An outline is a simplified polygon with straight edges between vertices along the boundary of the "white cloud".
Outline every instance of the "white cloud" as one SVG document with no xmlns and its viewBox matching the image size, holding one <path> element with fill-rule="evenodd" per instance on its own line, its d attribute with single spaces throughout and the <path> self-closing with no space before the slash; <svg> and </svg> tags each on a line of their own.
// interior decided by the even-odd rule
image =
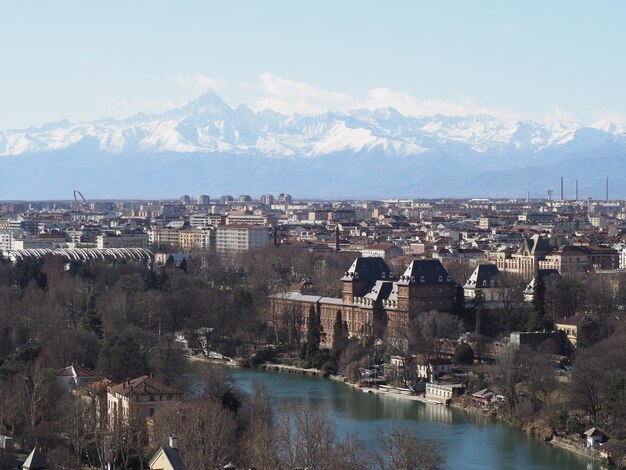
<svg viewBox="0 0 626 470">
<path fill-rule="evenodd" d="M 402 114 L 417 117 L 439 114 L 451 116 L 463 116 L 485 114 L 505 119 L 514 119 L 517 117 L 505 110 L 483 106 L 478 104 L 473 98 L 466 98 L 459 102 L 453 102 L 437 100 L 432 100 L 420 101 L 408 93 L 397 91 L 387 88 L 376 88 L 369 91 L 367 99 L 361 105 L 361 107 L 371 109 L 391 107 L 396 109 Z"/>
<path fill-rule="evenodd" d="M 358 99 L 347 93 L 323 90 L 315 87 L 309 83 L 296 81 L 268 73 L 264 73 L 259 76 L 259 89 L 266 95 L 255 101 L 253 107 L 257 109 L 270 109 L 287 114 L 296 112 L 307 114 L 319 113 L 327 111 L 341 111 L 345 112 L 358 108 L 374 109 L 391 107 L 396 109 L 402 114 L 410 116 L 423 116 L 439 114 L 462 116 L 481 114 L 487 114 L 504 119 L 518 119 L 514 114 L 504 110 L 479 105 L 476 101 L 470 98 L 463 99 L 459 102 L 453 102 L 434 100 L 420 101 L 411 95 L 407 93 L 386 88 L 375 88 L 369 91 L 365 99 Z"/>
<path fill-rule="evenodd" d="M 259 76 L 259 86 L 262 92 L 269 95 L 255 101 L 254 107 L 258 109 L 271 109 L 283 113 L 318 113 L 330 110 L 336 111 L 350 108 L 354 103 L 353 97 L 347 93 L 326 91 L 315 87 L 307 82 L 300 82 L 277 76 L 270 73 L 264 73 Z"/>
<path fill-rule="evenodd" d="M 194 74 L 185 74 L 179 73 L 167 77 L 167 80 L 178 84 L 185 87 L 193 86 L 205 89 L 217 89 L 226 85 L 227 84 L 224 80 L 198 73 Z"/>
<path fill-rule="evenodd" d="M 572 123 L 576 122 L 576 118 L 574 114 L 568 112 L 558 107 L 554 107 L 544 114 L 542 121 L 549 124 L 558 123 Z"/>
</svg>

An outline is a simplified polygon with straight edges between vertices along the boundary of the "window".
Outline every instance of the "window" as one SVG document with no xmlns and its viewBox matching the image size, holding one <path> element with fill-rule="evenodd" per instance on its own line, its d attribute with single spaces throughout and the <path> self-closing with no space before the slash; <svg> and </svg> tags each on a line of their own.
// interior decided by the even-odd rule
<svg viewBox="0 0 626 470">
<path fill-rule="evenodd" d="M 152 401 L 150 402 L 155 401 L 155 399 L 154 395 L 150 395 L 149 400 Z"/>
</svg>

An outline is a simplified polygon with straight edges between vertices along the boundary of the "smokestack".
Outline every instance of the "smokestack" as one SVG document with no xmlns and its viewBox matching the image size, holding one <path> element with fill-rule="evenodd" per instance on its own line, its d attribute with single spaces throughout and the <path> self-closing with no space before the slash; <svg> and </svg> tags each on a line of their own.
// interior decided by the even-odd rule
<svg viewBox="0 0 626 470">
<path fill-rule="evenodd" d="M 563 201 L 564 199 L 564 179 L 562 176 L 560 179 L 560 200 Z"/>
<path fill-rule="evenodd" d="M 177 449 L 178 441 L 178 439 L 176 435 L 175 434 L 171 434 L 169 437 L 169 447 L 174 448 L 172 449 Z"/>
<path fill-rule="evenodd" d="M 607 175 L 605 185 L 605 199 L 607 203 L 609 200 L 609 178 Z"/>
<path fill-rule="evenodd" d="M 578 180 L 576 180 L 575 191 L 575 200 L 578 201 L 579 197 L 579 189 Z"/>
<path fill-rule="evenodd" d="M 340 233 L 338 225 L 337 224 L 335 231 L 335 252 L 338 253 L 340 252 L 340 241 L 339 236 L 340 238 Z"/>
</svg>

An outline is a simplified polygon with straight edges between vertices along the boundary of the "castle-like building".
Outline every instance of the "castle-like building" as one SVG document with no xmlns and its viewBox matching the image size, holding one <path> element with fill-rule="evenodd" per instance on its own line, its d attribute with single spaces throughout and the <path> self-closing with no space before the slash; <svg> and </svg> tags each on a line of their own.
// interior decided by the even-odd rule
<svg viewBox="0 0 626 470">
<path fill-rule="evenodd" d="M 413 261 L 402 275 L 398 279 L 381 257 L 358 257 L 341 279 L 342 287 L 342 298 L 336 298 L 308 295 L 292 292 L 270 295 L 268 299 L 269 322 L 277 329 L 290 330 L 297 329 L 302 339 L 305 333 L 308 313 L 312 306 L 320 319 L 325 333 L 325 345 L 331 345 L 333 338 L 333 327 L 337 312 L 341 312 L 343 320 L 347 322 L 349 335 L 354 336 L 373 336 L 377 338 L 405 338 L 410 319 L 418 313 L 431 310 L 450 311 L 454 305 L 457 286 L 439 260 L 429 259 Z"/>
</svg>

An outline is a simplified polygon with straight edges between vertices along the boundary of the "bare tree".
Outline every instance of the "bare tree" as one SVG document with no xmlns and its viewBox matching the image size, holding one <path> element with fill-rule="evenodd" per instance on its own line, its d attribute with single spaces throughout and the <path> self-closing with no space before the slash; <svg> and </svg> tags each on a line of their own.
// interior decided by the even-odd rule
<svg viewBox="0 0 626 470">
<path fill-rule="evenodd" d="M 378 431 L 378 442 L 380 442 L 380 451 L 373 453 L 373 460 L 380 470 L 438 470 L 443 469 L 444 460 L 439 443 L 435 441 L 429 441 L 421 439 L 414 430 L 407 427 L 396 427 L 387 432 Z"/>
<path fill-rule="evenodd" d="M 95 417 L 89 402 L 78 394 L 71 394 L 66 399 L 63 408 L 63 427 L 69 443 L 76 456 L 77 462 L 77 468 L 81 468 L 81 462 L 88 446 L 94 442 L 94 419 Z"/>
<path fill-rule="evenodd" d="M 277 423 L 277 439 L 280 459 L 282 463 L 292 468 L 297 466 L 310 468 L 312 470 L 323 470 L 331 467 L 335 437 L 334 426 L 327 412 L 322 408 L 315 408 L 311 406 L 304 406 L 287 405 L 281 410 Z"/>
</svg>

